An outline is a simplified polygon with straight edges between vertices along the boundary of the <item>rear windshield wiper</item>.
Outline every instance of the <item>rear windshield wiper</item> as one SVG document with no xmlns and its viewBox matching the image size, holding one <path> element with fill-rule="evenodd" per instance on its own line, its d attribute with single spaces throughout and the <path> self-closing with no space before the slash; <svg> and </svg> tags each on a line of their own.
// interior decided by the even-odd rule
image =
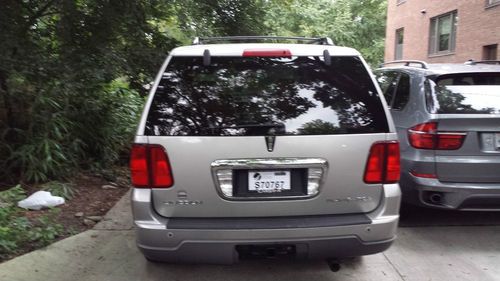
<svg viewBox="0 0 500 281">
<path fill-rule="evenodd" d="M 250 131 L 263 131 L 269 134 L 283 134 L 286 132 L 285 125 L 286 124 L 277 122 L 276 123 L 272 123 L 250 124 L 244 124 L 225 126 L 218 126 L 210 127 L 210 129 L 247 129 Z M 270 130 L 274 128 L 274 132 Z"/>
</svg>

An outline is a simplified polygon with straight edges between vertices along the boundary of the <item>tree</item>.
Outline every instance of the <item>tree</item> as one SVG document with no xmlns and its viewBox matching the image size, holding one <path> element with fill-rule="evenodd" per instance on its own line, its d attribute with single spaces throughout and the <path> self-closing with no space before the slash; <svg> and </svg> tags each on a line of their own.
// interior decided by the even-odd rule
<svg viewBox="0 0 500 281">
<path fill-rule="evenodd" d="M 269 35 L 331 36 L 337 44 L 355 47 L 373 64 L 381 62 L 386 1 L 374 0 L 315 0 L 311 1 L 289 0 L 209 0 L 205 1 L 185 0 L 46 0 L 34 1 L 0 0 L 0 178 L 14 182 L 19 180 L 42 181 L 63 176 L 76 168 L 112 164 L 129 145 L 144 100 L 140 94 L 144 85 L 152 80 L 168 51 L 177 45 L 189 43 L 194 36 Z"/>
<path fill-rule="evenodd" d="M 336 45 L 352 47 L 360 51 L 370 64 L 376 65 L 383 61 L 383 55 L 385 30 L 386 8 L 387 4 L 385 0 L 317 0 L 311 1 L 288 0 L 284 1 L 266 1 L 268 10 L 265 20 L 266 25 L 271 34 L 278 35 L 301 36 L 328 36 L 332 38 Z"/>
<path fill-rule="evenodd" d="M 225 36 L 248 35 L 260 35 L 265 34 L 269 31 L 263 22 L 266 15 L 266 0 L 209 0 L 205 1 L 187 0 L 176 1 L 175 8 L 181 30 L 191 38 L 197 36 Z"/>
<path fill-rule="evenodd" d="M 0 116 L 0 179 L 43 181 L 64 175 L 75 167 L 87 163 L 108 163 L 116 160 L 121 150 L 128 145 L 142 104 L 142 99 L 138 94 L 158 69 L 167 51 L 178 44 L 178 40 L 164 33 L 151 23 L 172 13 L 168 1 L 132 1 L 102 0 L 84 1 L 62 0 L 28 1 L 3 0 L 0 4 L 0 84 L 1 97 Z"/>
</svg>

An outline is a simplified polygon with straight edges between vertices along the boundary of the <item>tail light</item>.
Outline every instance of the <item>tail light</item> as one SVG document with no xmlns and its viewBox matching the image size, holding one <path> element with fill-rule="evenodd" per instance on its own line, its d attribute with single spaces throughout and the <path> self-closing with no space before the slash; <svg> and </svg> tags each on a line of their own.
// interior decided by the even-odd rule
<svg viewBox="0 0 500 281">
<path fill-rule="evenodd" d="M 400 158 L 399 143 L 396 141 L 390 141 L 386 142 L 377 142 L 372 145 L 366 165 L 364 176 L 364 182 L 371 184 L 376 184 L 380 183 L 384 184 L 395 183 L 399 181 L 400 175 Z"/>
<path fill-rule="evenodd" d="M 437 130 L 438 124 L 437 122 L 429 122 L 427 123 L 419 124 L 413 127 L 408 130 L 408 138 L 410 143 L 413 147 L 421 149 L 442 150 L 455 150 L 461 147 L 466 136 L 466 132 L 440 132 Z"/>
<path fill-rule="evenodd" d="M 163 147 L 159 145 L 145 144 L 134 144 L 132 147 L 130 162 L 130 167 L 132 183 L 135 187 L 142 188 L 167 188 L 173 186 L 173 178 L 169 161 L 166 153 Z"/>
</svg>

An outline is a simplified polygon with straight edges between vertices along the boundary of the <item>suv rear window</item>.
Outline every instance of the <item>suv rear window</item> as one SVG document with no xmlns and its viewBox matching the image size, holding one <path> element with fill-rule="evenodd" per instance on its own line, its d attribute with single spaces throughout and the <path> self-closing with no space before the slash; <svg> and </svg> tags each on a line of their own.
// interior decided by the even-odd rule
<svg viewBox="0 0 500 281">
<path fill-rule="evenodd" d="M 145 135 L 190 136 L 240 136 L 276 134 L 305 135 L 371 133 L 388 132 L 388 127 L 383 106 L 367 71 L 358 57 L 331 57 L 331 66 L 326 66 L 319 57 L 270 58 L 266 57 L 212 57 L 210 66 L 203 66 L 203 57 L 173 57 L 168 66 L 153 99 L 148 116 L 145 131 Z"/>
<path fill-rule="evenodd" d="M 431 94 L 433 90 L 429 89 L 431 93 L 426 94 L 427 98 L 427 107 L 432 113 L 447 114 L 500 114 L 500 73 L 480 73 L 468 74 L 451 74 L 439 76 L 436 80 L 434 87 L 434 95 Z"/>
</svg>

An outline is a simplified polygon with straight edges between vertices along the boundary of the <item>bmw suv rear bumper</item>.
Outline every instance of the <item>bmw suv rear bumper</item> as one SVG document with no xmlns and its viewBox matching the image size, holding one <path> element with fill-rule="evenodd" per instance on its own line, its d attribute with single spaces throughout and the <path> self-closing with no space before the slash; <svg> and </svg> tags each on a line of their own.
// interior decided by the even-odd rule
<svg viewBox="0 0 500 281">
<path fill-rule="evenodd" d="M 137 244 L 139 248 L 148 259 L 176 263 L 203 263 L 230 264 L 238 261 L 243 256 L 242 249 L 264 249 L 267 254 L 272 255 L 284 252 L 300 259 L 320 259 L 350 257 L 373 254 L 386 250 L 395 239 L 399 215 L 400 197 L 401 195 L 398 184 L 384 185 L 383 199 L 375 210 L 366 214 L 357 214 L 297 217 L 251 218 L 166 218 L 159 216 L 152 208 L 151 189 L 134 189 L 132 193 L 132 206 L 137 234 Z"/>
<path fill-rule="evenodd" d="M 401 186 L 403 191 L 404 201 L 415 204 L 435 208 L 461 210 L 468 211 L 472 210 L 477 211 L 500 211 L 500 183 L 464 183 L 442 182 L 434 178 L 424 178 L 416 177 L 408 173 L 404 173 L 401 179 Z"/>
</svg>

